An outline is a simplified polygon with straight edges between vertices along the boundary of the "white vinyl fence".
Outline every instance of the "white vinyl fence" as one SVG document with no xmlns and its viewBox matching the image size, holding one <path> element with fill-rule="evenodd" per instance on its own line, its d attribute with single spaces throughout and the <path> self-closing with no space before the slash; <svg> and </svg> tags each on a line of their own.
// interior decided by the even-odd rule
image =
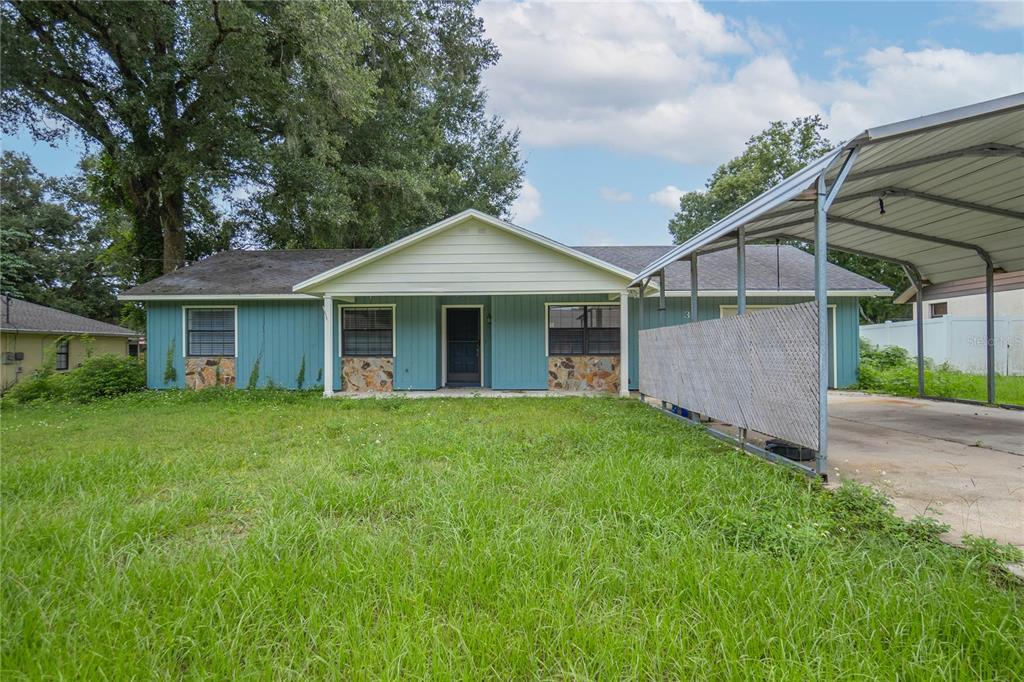
<svg viewBox="0 0 1024 682">
<path fill-rule="evenodd" d="M 946 316 L 924 321 L 924 355 L 937 364 L 947 363 L 960 371 L 983 375 L 986 371 L 985 336 L 985 317 Z M 1024 316 L 997 316 L 995 320 L 995 370 L 998 375 L 1024 375 Z M 916 321 L 906 321 L 860 326 L 860 335 L 877 346 L 898 346 L 906 349 L 912 357 L 916 357 Z"/>
</svg>

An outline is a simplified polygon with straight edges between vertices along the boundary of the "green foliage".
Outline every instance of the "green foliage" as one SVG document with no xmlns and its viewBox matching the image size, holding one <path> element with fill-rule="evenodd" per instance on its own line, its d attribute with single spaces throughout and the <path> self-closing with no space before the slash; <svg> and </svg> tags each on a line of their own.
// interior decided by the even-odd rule
<svg viewBox="0 0 1024 682">
<path fill-rule="evenodd" d="M 174 385 L 177 381 L 177 373 L 175 363 L 175 357 L 176 345 L 174 339 L 172 339 L 167 350 L 163 375 L 163 381 L 165 385 Z"/>
<path fill-rule="evenodd" d="M 254 363 L 248 379 L 247 386 L 247 390 L 254 390 L 258 388 L 258 386 L 260 375 L 260 362 L 261 358 L 259 356 Z"/>
<path fill-rule="evenodd" d="M 678 245 L 772 187 L 810 162 L 825 154 L 833 146 L 825 136 L 827 126 L 818 115 L 795 119 L 789 123 L 774 121 L 763 131 L 750 139 L 743 153 L 717 168 L 707 182 L 705 189 L 689 192 L 681 197 L 679 210 L 669 223 L 669 230 Z M 829 260 L 834 263 L 885 285 L 894 291 L 901 291 L 909 284 L 900 266 L 861 256 L 834 252 L 829 254 Z M 890 299 L 878 297 L 861 300 L 861 311 L 867 322 L 879 322 L 889 319 L 901 319 L 909 316 L 909 306 L 892 304 Z M 786 241 L 808 251 L 807 243 Z"/>
<path fill-rule="evenodd" d="M 857 386 L 860 390 L 906 396 L 916 396 L 918 392 L 918 381 L 916 359 L 911 357 L 903 347 L 890 346 L 878 348 L 862 337 L 860 341 L 860 363 Z M 969 374 L 953 368 L 947 364 L 935 365 L 930 358 L 925 358 L 925 384 L 926 394 L 937 397 L 987 401 L 987 389 L 986 378 L 982 375 Z M 996 401 L 1000 403 L 1024 405 L 1024 376 L 996 376 Z"/>
<path fill-rule="evenodd" d="M 306 365 L 306 359 L 304 353 L 301 358 L 299 370 L 296 379 L 296 385 L 298 390 L 302 390 L 304 386 L 305 381 Z"/>
<path fill-rule="evenodd" d="M 84 402 L 145 390 L 145 368 L 134 358 L 109 354 L 102 354 L 85 358 L 79 367 L 64 373 L 57 372 L 49 368 L 43 369 L 12 387 L 7 396 L 14 402 L 59 401 Z"/>
<path fill-rule="evenodd" d="M 471 1 L 391 3 L 293 2 L 232 3 L 185 0 L 174 3 L 130 3 L 6 2 L 2 5 L 3 117 L 7 133 L 25 126 L 37 139 L 54 141 L 76 130 L 100 150 L 90 166 L 90 185 L 117 233 L 121 259 L 142 282 L 229 244 L 243 226 L 256 225 L 256 233 L 242 236 L 280 246 L 332 247 L 376 245 L 470 205 L 501 214 L 511 203 L 523 177 L 517 135 L 486 114 L 480 73 L 498 59 L 497 49 L 485 37 Z"/>
<path fill-rule="evenodd" d="M 608 679 L 908 680 L 1015 679 L 1024 665 L 1021 588 L 995 578 L 992 547 L 961 550 L 899 525 L 877 495 L 861 489 L 828 490 L 728 447 L 634 402 L 611 399 L 325 400 L 311 392 L 202 390 L 152 391 L 84 405 L 13 406 L 2 419 L 4 607 L 0 612 L 5 678 L 131 679 L 166 670 L 181 678 L 272 678 L 283 669 L 293 678 Z"/>
<path fill-rule="evenodd" d="M 114 273 L 109 265 L 107 249 L 110 240 L 88 199 L 81 178 L 59 179 L 42 177 L 25 155 L 4 151 L 0 164 L 0 293 L 99 320 L 118 323 L 120 307 L 113 293 Z"/>
<path fill-rule="evenodd" d="M 681 243 L 730 213 L 828 151 L 832 144 L 823 136 L 828 127 L 819 116 L 796 118 L 788 123 L 780 121 L 771 122 L 765 130 L 750 138 L 743 153 L 717 168 L 707 182 L 705 190 L 688 192 L 680 199 L 680 208 L 668 225 L 676 243 Z"/>
</svg>

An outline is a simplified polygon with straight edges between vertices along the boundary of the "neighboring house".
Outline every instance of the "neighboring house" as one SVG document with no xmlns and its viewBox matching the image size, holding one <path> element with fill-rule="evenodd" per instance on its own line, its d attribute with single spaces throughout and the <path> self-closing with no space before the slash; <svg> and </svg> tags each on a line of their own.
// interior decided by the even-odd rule
<svg viewBox="0 0 1024 682">
<path fill-rule="evenodd" d="M 986 365 L 985 277 L 976 277 L 938 285 L 925 286 L 923 290 L 923 327 L 924 355 L 937 364 L 947 363 L 954 368 L 971 373 L 984 374 Z M 994 274 L 994 320 L 995 372 L 1006 375 L 1024 375 L 1024 271 Z M 913 320 L 862 326 L 861 335 L 876 346 L 902 346 L 912 356 L 916 355 L 916 305 L 911 307 Z M 896 303 L 915 303 L 916 289 L 911 287 L 895 298 Z"/>
<path fill-rule="evenodd" d="M 5 390 L 41 367 L 48 354 L 53 354 L 55 367 L 59 371 L 66 371 L 78 366 L 89 353 L 126 355 L 137 354 L 139 333 L 126 328 L 10 297 L 4 297 L 0 314 L 0 360 L 0 390 Z"/>
<path fill-rule="evenodd" d="M 321 386 L 327 391 L 431 390 L 446 386 L 475 386 L 507 390 L 624 390 L 637 387 L 637 333 L 641 304 L 624 293 L 637 272 L 672 246 L 570 247 L 471 209 L 376 250 L 296 250 L 224 252 L 129 290 L 120 299 L 147 303 L 148 384 L 153 388 L 268 385 L 291 388 Z M 750 305 L 782 305 L 813 299 L 814 257 L 791 247 L 751 246 L 746 261 Z M 837 266 L 828 267 L 833 338 L 833 383 L 841 387 L 855 381 L 858 359 L 858 297 L 891 294 L 885 287 Z M 700 319 L 712 319 L 729 313 L 736 300 L 736 252 L 724 251 L 700 256 Z M 684 263 L 668 267 L 666 311 L 658 311 L 658 296 L 643 300 L 643 327 L 689 321 L 689 271 Z"/>
<path fill-rule="evenodd" d="M 985 276 L 960 280 L 939 285 L 928 285 L 923 288 L 923 307 L 925 320 L 949 316 L 982 317 L 986 314 L 985 305 Z M 1024 316 L 1024 272 L 1009 272 L 994 274 L 994 307 L 997 315 Z M 893 300 L 896 304 L 915 303 L 917 290 L 912 286 Z M 916 320 L 916 306 L 911 306 L 912 319 Z"/>
</svg>

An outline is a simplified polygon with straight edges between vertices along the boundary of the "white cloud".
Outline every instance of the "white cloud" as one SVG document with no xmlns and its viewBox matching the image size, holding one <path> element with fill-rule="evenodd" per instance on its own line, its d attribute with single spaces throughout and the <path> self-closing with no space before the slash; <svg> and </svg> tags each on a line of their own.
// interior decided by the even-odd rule
<svg viewBox="0 0 1024 682">
<path fill-rule="evenodd" d="M 602 198 L 606 201 L 613 203 L 631 203 L 634 198 L 632 194 L 628 192 L 619 190 L 612 187 L 601 187 L 599 191 Z"/>
<path fill-rule="evenodd" d="M 502 51 L 502 59 L 485 75 L 492 109 L 521 130 L 524 143 L 544 147 L 596 146 L 666 158 L 685 163 L 716 165 L 740 152 L 748 138 L 773 121 L 820 113 L 832 126 L 831 136 L 838 139 L 870 127 L 1024 90 L 1024 55 L 980 53 L 934 47 L 917 49 L 847 50 L 842 56 L 844 74 L 820 81 L 798 72 L 785 54 L 785 37 L 777 28 L 752 22 L 739 26 L 693 2 L 558 4 L 525 2 L 479 5 L 488 34 Z"/>
<path fill-rule="evenodd" d="M 510 211 L 512 221 L 522 226 L 528 226 L 542 215 L 541 200 L 541 192 L 528 179 L 524 179 L 519 195 L 513 203 Z"/>
<path fill-rule="evenodd" d="M 1024 28 L 1024 4 L 1016 0 L 1007 1 L 997 0 L 979 2 L 979 10 L 978 23 L 982 26 L 991 30 L 1016 29 Z"/>
<path fill-rule="evenodd" d="M 650 202 L 664 206 L 675 211 L 679 209 L 679 200 L 687 192 L 673 185 L 669 185 L 661 189 L 648 195 L 648 198 Z"/>
</svg>

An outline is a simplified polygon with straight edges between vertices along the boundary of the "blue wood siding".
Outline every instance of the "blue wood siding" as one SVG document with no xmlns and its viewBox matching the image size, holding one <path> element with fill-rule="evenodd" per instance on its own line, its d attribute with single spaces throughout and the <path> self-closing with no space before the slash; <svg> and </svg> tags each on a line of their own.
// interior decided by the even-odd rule
<svg viewBox="0 0 1024 682">
<path fill-rule="evenodd" d="M 323 336 L 322 331 L 323 309 L 320 301 L 271 301 L 238 301 L 237 328 L 237 387 L 247 387 L 258 360 L 259 371 L 256 383 L 258 387 L 274 386 L 292 389 L 298 388 L 298 375 L 304 358 L 305 366 L 303 389 L 323 385 Z"/>
<path fill-rule="evenodd" d="M 461 296 L 359 297 L 355 303 L 394 304 L 396 329 L 395 388 L 401 390 L 431 390 L 441 386 L 441 305 L 483 305 L 483 385 L 497 389 L 545 389 L 547 385 L 545 303 L 606 302 L 608 297 L 596 295 L 520 295 L 516 296 Z M 323 315 L 320 301 L 241 301 L 224 302 L 238 307 L 237 386 L 246 387 L 258 358 L 261 365 L 257 385 L 296 388 L 299 369 L 305 357 L 305 389 L 323 385 Z M 184 386 L 183 305 L 210 305 L 209 302 L 152 302 L 147 305 L 147 381 L 151 388 L 179 388 Z M 857 382 L 859 319 L 857 298 L 829 299 L 835 307 L 837 386 L 844 387 Z M 643 306 L 643 327 L 686 323 L 689 318 L 689 297 L 668 297 L 666 311 L 657 311 L 657 298 L 646 299 Z M 630 388 L 638 388 L 638 356 L 639 300 L 630 301 Z M 700 298 L 699 319 L 716 319 L 721 305 L 736 305 L 733 297 Z M 340 373 L 338 319 L 335 315 L 334 386 L 341 386 Z M 750 304 L 788 304 L 810 299 L 757 297 Z M 173 381 L 163 381 L 169 349 L 176 376 Z"/>
<path fill-rule="evenodd" d="M 184 388 L 184 367 L 182 329 L 182 304 L 178 303 L 152 302 L 147 304 L 146 351 L 147 385 L 151 388 Z M 165 373 L 169 357 L 176 375 L 174 380 L 168 382 L 164 380 Z"/>
</svg>

